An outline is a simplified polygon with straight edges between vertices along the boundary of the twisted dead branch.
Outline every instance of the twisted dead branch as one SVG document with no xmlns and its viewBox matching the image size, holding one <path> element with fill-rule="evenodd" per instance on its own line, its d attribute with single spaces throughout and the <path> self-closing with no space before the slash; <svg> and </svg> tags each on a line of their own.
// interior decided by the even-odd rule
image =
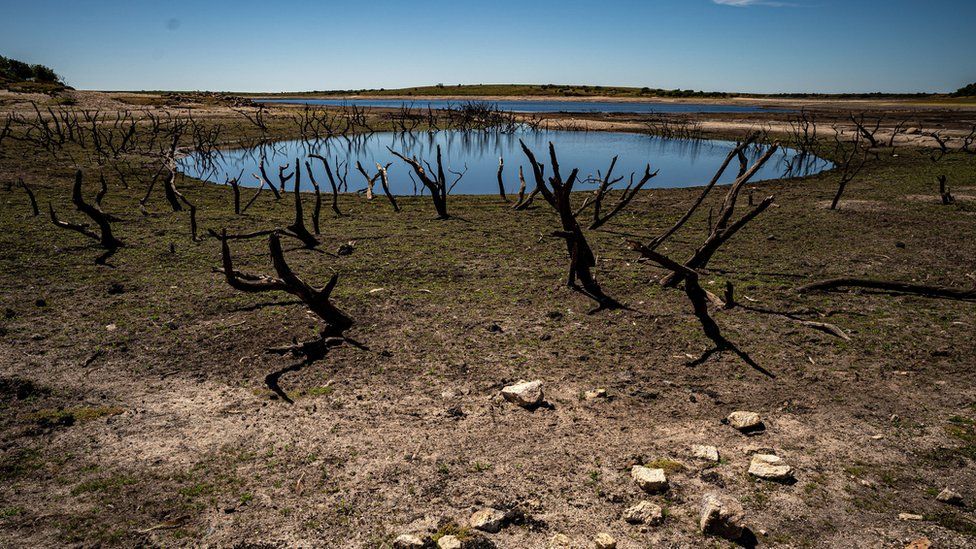
<svg viewBox="0 0 976 549">
<path fill-rule="evenodd" d="M 37 202 L 35 195 L 33 191 L 26 183 L 21 177 L 17 180 L 19 184 L 24 190 L 28 196 L 32 210 L 32 216 L 35 217 L 39 216 L 39 210 Z"/>
<path fill-rule="evenodd" d="M 85 201 L 82 195 L 82 185 L 83 177 L 82 170 L 77 170 L 72 191 L 72 202 L 78 210 L 94 221 L 99 228 L 99 232 L 95 232 L 85 224 L 78 224 L 59 220 L 52 204 L 49 203 L 50 218 L 56 226 L 77 232 L 89 238 L 97 241 L 107 251 L 95 260 L 96 264 L 105 265 L 108 259 L 116 253 L 118 249 L 124 246 L 123 242 L 114 236 L 109 218 L 97 204 L 90 204 Z"/>
<path fill-rule="evenodd" d="M 268 352 L 303 357 L 306 364 L 324 358 L 330 349 L 347 342 L 362 346 L 344 335 L 354 324 L 352 318 L 333 304 L 330 299 L 338 281 L 339 275 L 334 273 L 328 283 L 322 288 L 313 287 L 294 274 L 285 259 L 279 236 L 273 232 L 269 237 L 269 248 L 273 266 L 277 276 L 256 275 L 235 271 L 227 238 L 222 238 L 222 272 L 230 286 L 239 291 L 251 293 L 274 291 L 286 292 L 298 298 L 325 324 L 317 339 L 284 347 L 269 348 Z"/>
</svg>

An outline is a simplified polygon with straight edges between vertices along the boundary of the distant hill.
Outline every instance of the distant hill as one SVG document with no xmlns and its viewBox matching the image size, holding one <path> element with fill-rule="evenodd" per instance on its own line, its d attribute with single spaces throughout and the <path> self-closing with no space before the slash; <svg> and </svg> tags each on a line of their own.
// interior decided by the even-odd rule
<svg viewBox="0 0 976 549">
<path fill-rule="evenodd" d="M 353 95 L 376 96 L 481 96 L 504 97 L 518 96 L 609 97 L 711 97 L 718 98 L 729 97 L 733 94 L 718 92 L 707 92 L 691 90 L 671 90 L 648 88 L 584 85 L 562 85 L 550 84 L 538 85 L 504 84 L 452 85 L 436 84 L 438 85 L 391 89 L 333 90 L 307 92 L 286 95 Z"/>
<path fill-rule="evenodd" d="M 52 69 L 44 65 L 26 63 L 0 55 L 0 87 L 13 91 L 24 92 L 54 93 L 68 88 L 63 81 L 62 77 Z"/>
<path fill-rule="evenodd" d="M 546 84 L 542 85 L 510 84 L 438 85 L 390 89 L 361 89 L 312 91 L 292 93 L 258 94 L 243 94 L 248 95 L 297 97 L 308 96 L 346 96 L 353 95 L 377 97 L 394 96 L 517 97 L 600 97 L 623 98 L 712 98 L 717 99 L 739 97 L 754 98 L 807 99 L 922 99 L 936 96 L 929 93 L 885 93 L 881 92 L 828 94 L 816 93 L 783 93 L 773 94 L 739 93 L 672 89 L 585 85 L 568 85 Z"/>
</svg>

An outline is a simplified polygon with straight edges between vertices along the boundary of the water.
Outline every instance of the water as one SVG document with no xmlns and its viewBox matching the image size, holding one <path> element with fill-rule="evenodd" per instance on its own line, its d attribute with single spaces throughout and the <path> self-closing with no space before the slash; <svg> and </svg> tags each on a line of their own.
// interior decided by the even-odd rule
<svg viewBox="0 0 976 549">
<path fill-rule="evenodd" d="M 706 185 L 735 144 L 729 141 L 671 139 L 631 133 L 559 131 L 527 131 L 514 133 L 441 131 L 411 135 L 382 133 L 352 138 L 334 138 L 312 142 L 292 141 L 279 142 L 259 148 L 225 151 L 209 165 L 195 156 L 185 157 L 180 164 L 181 172 L 220 184 L 243 173 L 242 185 L 257 186 L 258 161 L 264 156 L 267 174 L 274 184 L 278 185 L 278 166 L 308 160 L 321 187 L 330 188 L 322 161 L 308 158 L 309 152 L 328 157 L 332 166 L 341 165 L 343 173 L 348 166 L 347 190 L 351 192 L 365 189 L 365 179 L 355 168 L 357 159 L 371 175 L 376 173 L 376 163 L 392 163 L 388 171 L 392 193 L 400 195 L 415 195 L 414 185 L 409 176 L 410 167 L 389 152 L 388 147 L 409 156 L 435 163 L 436 146 L 441 145 L 445 170 L 465 173 L 451 194 L 496 194 L 499 156 L 505 159 L 503 178 L 508 194 L 516 193 L 519 187 L 518 168 L 524 166 L 529 190 L 535 187 L 530 166 L 518 142 L 523 139 L 543 164 L 549 165 L 547 149 L 549 141 L 554 142 L 563 177 L 567 176 L 573 168 L 579 168 L 580 180 L 605 172 L 613 156 L 619 156 L 613 175 L 626 177 L 618 186 L 625 186 L 632 172 L 638 181 L 647 163 L 660 172 L 645 188 L 670 188 Z M 794 163 L 793 171 L 789 172 L 790 162 L 798 155 L 794 150 L 782 149 L 758 173 L 752 181 L 814 174 L 833 166 L 827 161 L 812 156 Z M 727 184 L 733 181 L 739 165 L 734 161 L 719 183 Z M 750 159 L 758 158 L 766 148 L 757 146 L 747 151 Z M 306 173 L 302 173 L 302 189 L 313 190 Z M 579 191 L 596 188 L 591 182 L 576 185 Z M 456 178 L 448 172 L 447 177 L 451 182 Z M 418 180 L 417 193 L 423 189 Z"/>
<path fill-rule="evenodd" d="M 772 109 L 751 105 L 734 105 L 687 103 L 595 101 L 542 100 L 493 100 L 489 102 L 504 111 L 523 113 L 551 113 L 555 112 L 574 113 L 626 113 L 635 114 L 664 113 L 735 113 L 784 112 L 780 109 Z M 264 103 L 302 104 L 322 106 L 353 106 L 398 109 L 405 105 L 417 109 L 440 109 L 462 105 L 472 101 L 435 99 L 427 100 L 379 99 L 350 99 L 258 98 L 253 101 Z"/>
</svg>

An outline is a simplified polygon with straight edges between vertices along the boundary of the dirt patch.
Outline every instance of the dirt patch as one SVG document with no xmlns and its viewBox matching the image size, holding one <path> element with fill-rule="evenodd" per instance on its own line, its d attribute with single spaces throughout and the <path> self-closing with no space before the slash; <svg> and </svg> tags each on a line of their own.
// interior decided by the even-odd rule
<svg viewBox="0 0 976 549">
<path fill-rule="evenodd" d="M 883 211 L 891 208 L 891 205 L 881 201 L 873 200 L 843 199 L 838 203 L 837 210 L 864 211 Z M 816 206 L 821 209 L 830 209 L 832 202 L 831 200 L 816 201 Z"/>
<path fill-rule="evenodd" d="M 942 205 L 941 197 L 937 195 L 922 195 L 914 194 L 904 196 L 905 200 L 916 202 L 922 202 Z M 976 195 L 957 194 L 953 192 L 952 195 L 957 202 L 976 202 Z"/>
</svg>

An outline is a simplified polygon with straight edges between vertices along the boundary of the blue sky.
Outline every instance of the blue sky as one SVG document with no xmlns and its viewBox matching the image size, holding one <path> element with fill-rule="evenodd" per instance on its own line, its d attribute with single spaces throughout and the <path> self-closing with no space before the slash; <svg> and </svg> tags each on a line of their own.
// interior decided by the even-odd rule
<svg viewBox="0 0 976 549">
<path fill-rule="evenodd" d="M 477 2 L 461 0 L 359 0 L 355 2 L 285 0 L 194 1 L 0 0 L 0 54 L 51 66 L 81 89 L 165 89 L 251 91 L 286 91 L 396 87 L 441 83 L 570 83 L 754 92 L 951 91 L 976 80 L 976 0 L 500 0 Z"/>
</svg>

